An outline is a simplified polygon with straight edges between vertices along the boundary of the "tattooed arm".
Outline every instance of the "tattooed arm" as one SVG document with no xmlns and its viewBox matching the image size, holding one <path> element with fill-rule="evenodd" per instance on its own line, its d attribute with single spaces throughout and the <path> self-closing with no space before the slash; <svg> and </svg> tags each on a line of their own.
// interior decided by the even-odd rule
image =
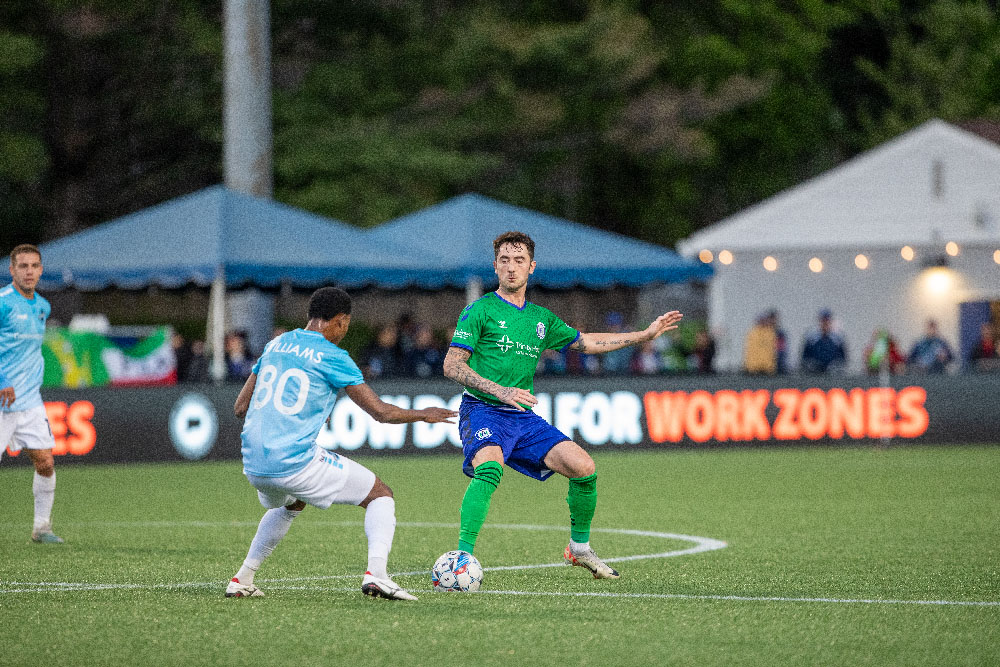
<svg viewBox="0 0 1000 667">
<path fill-rule="evenodd" d="M 570 346 L 570 348 L 587 354 L 604 353 L 639 343 L 655 339 L 666 332 L 677 328 L 677 324 L 684 316 L 678 311 L 671 311 L 660 316 L 643 331 L 615 333 L 582 333 L 577 341 Z"/>
<path fill-rule="evenodd" d="M 448 351 L 444 360 L 444 375 L 462 385 L 494 396 L 504 403 L 523 411 L 521 404 L 533 406 L 537 403 L 537 399 L 527 390 L 514 387 L 504 387 L 479 375 L 467 364 L 472 352 L 465 349 L 452 346 Z"/>
</svg>

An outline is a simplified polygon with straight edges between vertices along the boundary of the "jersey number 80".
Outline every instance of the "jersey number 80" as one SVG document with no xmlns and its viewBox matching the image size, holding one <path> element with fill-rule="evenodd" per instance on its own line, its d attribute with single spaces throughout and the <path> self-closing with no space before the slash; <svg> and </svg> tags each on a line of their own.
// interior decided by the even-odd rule
<svg viewBox="0 0 1000 667">
<path fill-rule="evenodd" d="M 278 369 L 270 364 L 263 367 L 257 381 L 253 396 L 254 407 L 258 409 L 271 402 L 279 413 L 286 415 L 296 415 L 303 409 L 308 397 L 310 386 L 309 378 L 304 371 L 298 368 L 291 368 L 287 370 L 278 377 Z M 289 406 L 282 401 L 288 382 L 293 378 L 298 381 L 298 391 L 295 402 Z"/>
</svg>

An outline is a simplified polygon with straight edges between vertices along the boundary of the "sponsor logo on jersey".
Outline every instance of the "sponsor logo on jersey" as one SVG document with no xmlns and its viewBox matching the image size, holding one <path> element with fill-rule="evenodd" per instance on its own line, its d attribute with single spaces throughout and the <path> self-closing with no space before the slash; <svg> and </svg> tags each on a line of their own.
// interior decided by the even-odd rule
<svg viewBox="0 0 1000 667">
<path fill-rule="evenodd" d="M 487 438 L 492 436 L 492 431 L 488 428 L 485 427 L 480 429 L 476 432 L 475 437 L 480 440 Z"/>
<path fill-rule="evenodd" d="M 498 340 L 496 344 L 501 348 L 502 352 L 506 353 L 511 347 L 515 345 L 514 341 L 513 341 L 505 334 L 502 338 Z"/>
<path fill-rule="evenodd" d="M 456 339 L 462 339 L 462 340 L 470 338 L 472 335 L 472 333 L 467 331 L 456 331 L 453 337 Z"/>
<path fill-rule="evenodd" d="M 28 315 L 25 313 L 19 313 L 15 315 L 15 319 L 20 320 L 24 320 L 28 319 Z"/>
<path fill-rule="evenodd" d="M 536 332 L 539 339 L 544 339 L 546 331 L 545 323 L 539 322 L 536 327 Z"/>
<path fill-rule="evenodd" d="M 504 329 L 507 328 L 505 320 L 498 320 L 498 323 L 499 327 Z"/>
</svg>

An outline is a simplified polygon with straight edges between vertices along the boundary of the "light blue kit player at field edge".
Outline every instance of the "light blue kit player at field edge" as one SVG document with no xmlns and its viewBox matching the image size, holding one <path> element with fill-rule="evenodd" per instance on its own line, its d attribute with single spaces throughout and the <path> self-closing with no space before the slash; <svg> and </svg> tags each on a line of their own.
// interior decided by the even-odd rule
<svg viewBox="0 0 1000 667">
<path fill-rule="evenodd" d="M 368 468 L 318 446 L 315 439 L 332 409 L 339 389 L 377 421 L 388 423 L 450 422 L 458 413 L 442 408 L 408 410 L 383 402 L 365 382 L 360 371 L 347 352 L 338 346 L 350 325 L 351 300 L 345 291 L 328 286 L 315 291 L 310 299 L 307 326 L 281 335 L 269 342 L 234 404 L 237 416 L 246 416 L 241 438 L 244 472 L 267 511 L 264 515 L 242 566 L 226 587 L 225 597 L 260 597 L 264 594 L 254 584 L 255 573 L 288 531 L 293 520 L 307 504 L 326 510 L 331 504 L 351 504 L 365 508 L 365 532 L 368 539 L 368 567 L 360 588 L 365 595 L 395 600 L 417 600 L 388 577 L 387 562 L 395 530 L 395 505 L 391 489 Z"/>
<path fill-rule="evenodd" d="M 41 350 L 47 320 L 51 311 L 48 301 L 34 291 L 43 271 L 40 251 L 33 245 L 23 244 L 12 249 L 10 257 L 10 271 L 12 283 L 0 289 L 0 456 L 8 446 L 13 453 L 25 449 L 35 468 L 32 488 L 34 499 L 34 520 L 31 540 L 39 543 L 58 544 L 64 541 L 51 531 L 51 513 L 54 502 L 55 478 L 53 453 L 54 441 L 40 392 L 44 371 L 44 362 Z"/>
</svg>

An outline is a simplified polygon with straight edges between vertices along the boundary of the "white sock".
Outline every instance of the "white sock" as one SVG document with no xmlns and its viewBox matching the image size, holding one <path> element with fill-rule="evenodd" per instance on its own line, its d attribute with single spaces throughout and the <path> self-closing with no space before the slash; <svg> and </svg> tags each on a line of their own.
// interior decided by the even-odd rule
<svg viewBox="0 0 1000 667">
<path fill-rule="evenodd" d="M 396 522 L 395 515 L 395 503 L 392 497 L 383 496 L 373 500 L 367 505 L 364 524 L 365 530 L 368 541 L 368 572 L 378 578 L 388 578 L 387 569 L 387 560 L 392 544 Z"/>
<path fill-rule="evenodd" d="M 591 547 L 589 541 L 582 543 L 575 542 L 571 538 L 570 543 L 570 549 L 572 553 L 579 553 L 584 551 Z"/>
<path fill-rule="evenodd" d="M 261 519 L 257 532 L 251 544 L 248 554 L 235 578 L 241 583 L 247 585 L 252 585 L 256 571 L 287 533 L 293 520 L 301 512 L 297 511 L 291 511 L 282 507 L 268 510 Z"/>
<path fill-rule="evenodd" d="M 34 499 L 34 530 L 45 528 L 51 529 L 51 514 L 54 501 L 54 494 L 56 481 L 54 471 L 51 476 L 47 477 L 42 476 L 35 472 L 32 487 Z"/>
</svg>

